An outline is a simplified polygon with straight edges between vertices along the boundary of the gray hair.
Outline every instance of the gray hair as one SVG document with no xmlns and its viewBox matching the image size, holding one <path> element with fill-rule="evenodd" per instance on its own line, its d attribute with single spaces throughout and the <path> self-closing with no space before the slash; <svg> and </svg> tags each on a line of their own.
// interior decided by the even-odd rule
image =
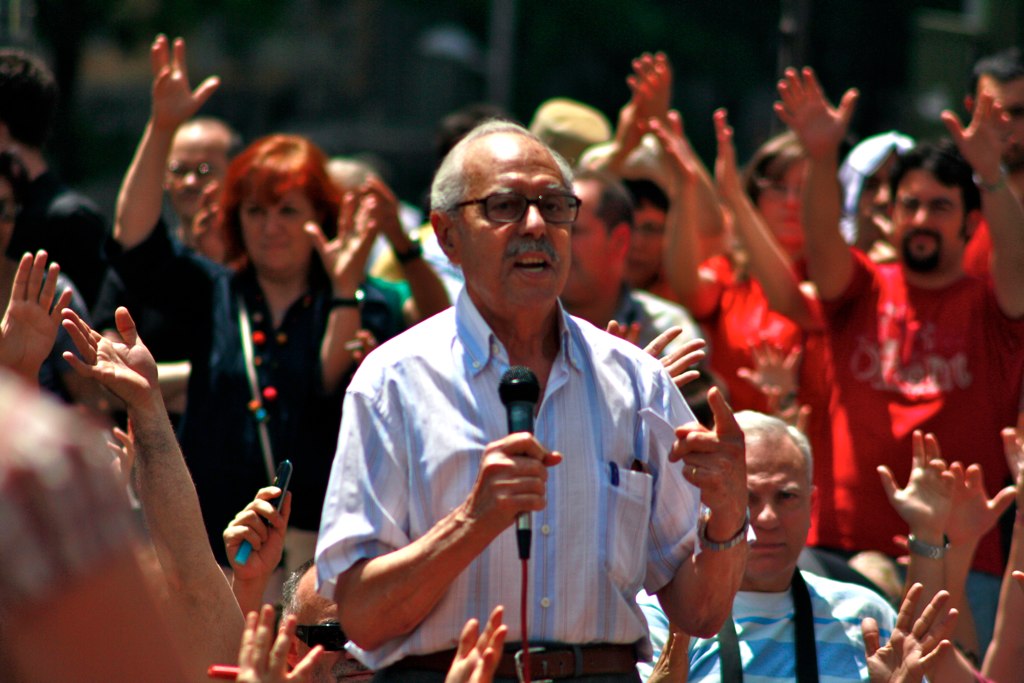
<svg viewBox="0 0 1024 683">
<path fill-rule="evenodd" d="M 298 613 L 300 606 L 297 600 L 297 594 L 298 586 L 305 574 L 314 568 L 314 560 L 312 557 L 294 570 L 286 579 L 282 587 L 282 616 Z"/>
<path fill-rule="evenodd" d="M 811 448 L 807 437 L 795 427 L 776 417 L 749 410 L 737 412 L 735 418 L 746 437 L 757 437 L 767 441 L 787 439 L 796 446 L 805 459 L 809 481 L 813 481 L 813 460 Z"/>
<path fill-rule="evenodd" d="M 456 205 L 465 197 L 465 180 L 464 167 L 466 151 L 472 142 L 486 136 L 501 133 L 517 134 L 535 141 L 546 148 L 558 166 L 561 172 L 564 188 L 570 192 L 573 179 L 572 169 L 566 160 L 527 129 L 516 123 L 499 119 L 490 119 L 473 128 L 445 156 L 435 174 L 431 187 L 430 200 L 431 210 L 449 213 L 456 211 Z"/>
</svg>

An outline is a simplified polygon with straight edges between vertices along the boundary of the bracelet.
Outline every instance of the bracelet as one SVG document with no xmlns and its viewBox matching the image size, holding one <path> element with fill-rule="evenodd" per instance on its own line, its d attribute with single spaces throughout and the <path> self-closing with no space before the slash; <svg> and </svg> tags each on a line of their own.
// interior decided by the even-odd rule
<svg viewBox="0 0 1024 683">
<path fill-rule="evenodd" d="M 417 239 L 411 239 L 409 248 L 403 252 L 394 251 L 396 259 L 400 264 L 404 264 L 422 257 L 423 251 L 421 242 Z"/>
<path fill-rule="evenodd" d="M 979 188 L 987 192 L 994 192 L 1006 186 L 1008 174 L 1005 166 L 1000 163 L 999 172 L 999 178 L 993 183 L 986 183 L 978 173 L 972 173 L 972 179 Z"/>
<path fill-rule="evenodd" d="M 702 548 L 706 550 L 717 551 L 722 551 L 730 549 L 745 541 L 750 523 L 750 517 L 749 508 L 746 510 L 745 519 L 739 531 L 732 537 L 726 541 L 721 543 L 713 541 L 707 537 L 707 526 L 710 515 L 710 510 L 705 507 L 701 512 L 699 521 L 698 532 Z"/>
<path fill-rule="evenodd" d="M 336 308 L 359 308 L 364 298 L 364 293 L 362 289 L 357 289 L 354 296 L 350 298 L 336 297 L 332 298 L 329 303 L 328 310 L 333 310 Z"/>
<path fill-rule="evenodd" d="M 948 548 L 948 543 L 940 546 L 932 545 L 919 540 L 913 533 L 908 536 L 908 549 L 914 553 L 930 559 L 940 560 L 944 558 Z"/>
</svg>

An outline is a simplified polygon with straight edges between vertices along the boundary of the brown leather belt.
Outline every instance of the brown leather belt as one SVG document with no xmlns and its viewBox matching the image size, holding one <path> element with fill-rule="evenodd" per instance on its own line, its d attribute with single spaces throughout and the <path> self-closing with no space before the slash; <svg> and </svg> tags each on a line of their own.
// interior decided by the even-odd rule
<svg viewBox="0 0 1024 683">
<path fill-rule="evenodd" d="M 565 679 L 606 674 L 627 673 L 634 672 L 637 659 L 635 644 L 604 644 L 580 646 L 559 644 L 530 647 L 530 678 L 534 681 Z M 455 655 L 455 649 L 430 654 L 409 656 L 390 666 L 404 670 L 424 670 L 438 672 L 448 672 Z M 516 650 L 505 650 L 495 673 L 496 678 L 519 678 L 516 663 Z"/>
</svg>

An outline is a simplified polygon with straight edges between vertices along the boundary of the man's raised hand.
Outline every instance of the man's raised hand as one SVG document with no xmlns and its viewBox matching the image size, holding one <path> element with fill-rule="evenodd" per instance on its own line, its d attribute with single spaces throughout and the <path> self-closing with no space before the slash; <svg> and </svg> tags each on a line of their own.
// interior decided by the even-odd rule
<svg viewBox="0 0 1024 683">
<path fill-rule="evenodd" d="M 9 302 L 0 325 L 0 366 L 6 366 L 30 381 L 35 382 L 42 364 L 51 351 L 60 323 L 60 311 L 70 303 L 72 293 L 68 288 L 61 293 L 57 303 L 53 305 L 60 267 L 54 262 L 47 267 L 47 252 L 40 250 L 34 257 L 28 253 L 23 255 L 16 272 Z"/>
<path fill-rule="evenodd" d="M 126 308 L 120 306 L 115 313 L 115 321 L 120 340 L 115 340 L 102 335 L 88 326 L 73 310 L 65 308 L 62 312 L 64 329 L 68 332 L 81 358 L 70 352 L 64 352 L 63 357 L 79 375 L 96 380 L 126 404 L 130 413 L 135 408 L 150 408 L 162 403 L 158 380 L 157 365 L 152 355 L 139 338 L 135 324 Z"/>
<path fill-rule="evenodd" d="M 781 120 L 796 134 L 805 150 L 813 158 L 825 158 L 837 154 L 840 143 L 846 134 L 859 94 L 856 89 L 848 89 L 842 97 L 838 107 L 833 107 L 824 94 L 811 68 L 806 67 L 800 72 L 793 68 L 786 69 L 784 76 L 777 85 L 781 101 L 774 103 L 774 110 Z"/>
<path fill-rule="evenodd" d="M 151 70 L 153 74 L 151 118 L 155 127 L 166 130 L 173 130 L 193 116 L 220 85 L 219 77 L 212 76 L 205 79 L 195 90 L 191 89 L 188 77 L 185 44 L 182 38 L 176 38 L 171 46 L 166 36 L 162 34 L 155 39 L 150 51 Z"/>
<path fill-rule="evenodd" d="M 669 457 L 672 462 L 682 460 L 684 477 L 701 490 L 701 501 L 713 512 L 709 524 L 709 535 L 722 540 L 730 538 L 741 527 L 747 505 L 747 489 L 744 435 L 725 399 L 716 386 L 708 391 L 707 399 L 714 417 L 715 425 L 713 430 L 694 423 L 675 428 L 677 438 Z"/>
</svg>

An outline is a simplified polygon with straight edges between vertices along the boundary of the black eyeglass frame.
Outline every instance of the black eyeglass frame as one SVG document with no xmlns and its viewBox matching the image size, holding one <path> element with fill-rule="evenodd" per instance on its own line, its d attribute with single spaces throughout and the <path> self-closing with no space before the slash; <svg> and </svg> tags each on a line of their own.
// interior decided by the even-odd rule
<svg viewBox="0 0 1024 683">
<path fill-rule="evenodd" d="M 311 648 L 321 644 L 326 651 L 342 651 L 348 639 L 338 622 L 327 622 L 322 624 L 304 625 L 296 625 L 296 637 Z"/>
<path fill-rule="evenodd" d="M 531 205 L 537 206 L 542 218 L 549 223 L 562 224 L 569 224 L 576 221 L 583 201 L 574 194 L 561 192 L 538 196 L 532 199 L 520 193 L 510 192 L 502 192 L 489 195 L 485 197 L 457 203 L 454 208 L 458 208 L 478 204 L 482 205 L 484 215 L 489 221 L 505 224 L 515 223 L 523 219 Z M 491 216 L 487 203 L 496 198 L 513 198 L 523 200 L 523 209 L 515 219 L 496 219 Z M 547 216 L 541 202 L 554 197 L 568 198 L 575 202 L 572 218 L 568 220 L 552 220 Z"/>
</svg>

